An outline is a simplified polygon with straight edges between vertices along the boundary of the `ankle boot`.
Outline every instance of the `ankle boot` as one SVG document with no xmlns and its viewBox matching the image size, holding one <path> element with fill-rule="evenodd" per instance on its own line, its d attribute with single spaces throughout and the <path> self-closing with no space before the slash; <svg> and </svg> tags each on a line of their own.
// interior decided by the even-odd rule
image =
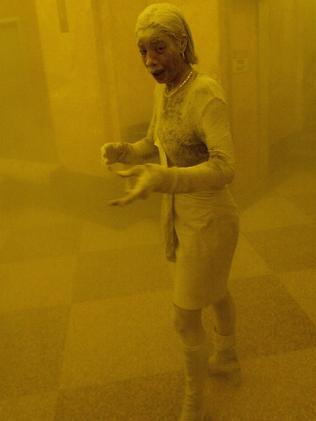
<svg viewBox="0 0 316 421">
<path fill-rule="evenodd" d="M 206 342 L 203 342 L 201 345 L 191 346 L 184 345 L 185 369 L 185 393 L 180 417 L 178 421 L 203 421 L 206 416 L 205 397 L 205 388 L 207 376 L 207 364 L 208 352 Z"/>
<path fill-rule="evenodd" d="M 214 328 L 214 352 L 210 357 L 208 361 L 208 371 L 209 375 L 227 375 L 234 374 L 238 377 L 240 374 L 240 366 L 237 355 L 235 347 L 235 335 L 224 336 L 217 333 Z"/>
</svg>

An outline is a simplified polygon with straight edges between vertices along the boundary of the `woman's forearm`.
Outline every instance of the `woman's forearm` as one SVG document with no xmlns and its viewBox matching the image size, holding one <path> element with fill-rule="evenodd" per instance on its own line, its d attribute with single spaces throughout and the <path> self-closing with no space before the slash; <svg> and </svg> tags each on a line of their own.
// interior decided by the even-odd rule
<svg viewBox="0 0 316 421">
<path fill-rule="evenodd" d="M 172 187 L 170 192 L 177 193 L 187 193 L 204 190 L 213 189 L 221 189 L 227 184 L 231 183 L 234 177 L 234 169 L 224 161 L 220 159 L 214 159 L 192 167 L 172 167 L 168 169 L 172 180 L 170 184 Z"/>
<path fill-rule="evenodd" d="M 143 162 L 144 160 L 158 156 L 159 152 L 157 147 L 145 137 L 142 139 L 133 143 L 126 143 L 127 147 L 126 152 L 122 158 L 121 162 L 129 164 L 135 164 Z"/>
<path fill-rule="evenodd" d="M 153 186 L 153 191 L 164 193 L 191 193 L 205 190 L 222 189 L 227 184 L 231 183 L 234 177 L 234 169 L 229 163 L 222 159 L 218 158 L 214 158 L 192 167 L 163 167 L 159 165 L 151 164 L 147 164 L 145 167 L 145 177 L 149 184 Z"/>
</svg>

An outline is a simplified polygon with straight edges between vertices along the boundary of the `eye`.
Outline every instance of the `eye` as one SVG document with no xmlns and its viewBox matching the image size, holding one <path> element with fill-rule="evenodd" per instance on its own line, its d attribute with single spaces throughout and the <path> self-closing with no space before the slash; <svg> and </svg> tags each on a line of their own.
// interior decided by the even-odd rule
<svg viewBox="0 0 316 421">
<path fill-rule="evenodd" d="M 146 54 L 146 50 L 144 49 L 139 49 L 140 54 L 143 56 L 147 55 Z"/>
<path fill-rule="evenodd" d="M 165 50 L 166 49 L 165 45 L 160 45 L 156 47 L 156 51 L 160 54 L 162 54 Z"/>
</svg>

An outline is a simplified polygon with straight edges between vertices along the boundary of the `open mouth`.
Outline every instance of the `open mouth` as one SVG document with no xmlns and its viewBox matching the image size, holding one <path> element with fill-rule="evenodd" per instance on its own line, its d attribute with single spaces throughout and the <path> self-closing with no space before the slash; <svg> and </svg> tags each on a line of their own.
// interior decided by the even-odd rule
<svg viewBox="0 0 316 421">
<path fill-rule="evenodd" d="M 163 75 L 164 71 L 165 70 L 161 69 L 159 70 L 153 71 L 152 74 L 155 78 L 159 78 Z"/>
</svg>

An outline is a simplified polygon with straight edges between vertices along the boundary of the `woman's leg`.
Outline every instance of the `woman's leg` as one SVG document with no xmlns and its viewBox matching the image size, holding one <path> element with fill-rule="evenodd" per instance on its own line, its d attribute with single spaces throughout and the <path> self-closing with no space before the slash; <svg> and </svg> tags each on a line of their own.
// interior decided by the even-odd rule
<svg viewBox="0 0 316 421">
<path fill-rule="evenodd" d="M 186 310 L 174 305 L 174 325 L 177 332 L 181 339 L 184 344 L 190 346 L 198 344 L 202 342 L 205 337 L 205 333 L 204 329 L 202 325 L 202 313 L 201 309 L 195 310 Z"/>
<path fill-rule="evenodd" d="M 207 368 L 208 350 L 205 332 L 202 325 L 201 314 L 201 310 L 184 310 L 175 305 L 175 328 L 181 339 L 183 347 L 185 367 L 185 393 L 180 417 L 180 421 L 202 421 L 205 414 L 205 399 L 204 395 L 205 389 L 205 384 L 207 377 Z"/>
<path fill-rule="evenodd" d="M 235 347 L 235 333 L 236 315 L 235 306 L 231 296 L 228 292 L 224 298 L 212 305 L 214 311 L 215 321 L 215 326 L 213 339 L 214 351 L 209 360 L 208 366 L 209 374 L 224 374 L 235 373 L 234 380 L 238 384 L 240 381 L 240 367 Z"/>
<path fill-rule="evenodd" d="M 215 318 L 215 328 L 217 333 L 224 336 L 233 335 L 235 331 L 236 316 L 235 305 L 229 292 L 225 297 L 212 305 Z"/>
</svg>

